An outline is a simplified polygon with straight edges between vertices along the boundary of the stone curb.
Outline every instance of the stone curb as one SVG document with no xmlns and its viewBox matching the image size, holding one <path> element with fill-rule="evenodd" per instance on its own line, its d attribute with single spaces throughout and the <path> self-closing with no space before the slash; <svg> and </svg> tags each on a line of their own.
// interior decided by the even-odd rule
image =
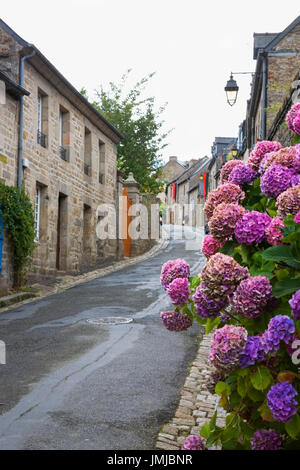
<svg viewBox="0 0 300 470">
<path fill-rule="evenodd" d="M 112 263 L 109 267 L 102 268 L 77 276 L 71 276 L 67 275 L 62 277 L 54 286 L 46 287 L 39 284 L 35 284 L 31 287 L 37 290 L 33 292 L 23 293 L 22 294 L 27 294 L 27 300 L 11 302 L 4 307 L 0 302 L 0 313 L 8 310 L 10 305 L 18 306 L 29 303 L 37 299 L 41 299 L 49 296 L 53 294 L 60 293 L 73 287 L 110 274 L 118 271 L 124 268 L 147 260 L 153 257 L 168 246 L 170 239 L 162 237 L 158 242 L 158 243 L 145 253 L 134 258 L 124 259 L 120 261 Z M 19 296 L 21 293 L 17 293 L 12 295 Z M 29 294 L 31 298 L 28 300 Z"/>
<path fill-rule="evenodd" d="M 157 438 L 155 449 L 166 450 L 180 450 L 185 441 L 186 437 L 190 435 L 200 435 L 201 427 L 210 420 L 216 409 L 218 396 L 210 393 L 207 389 L 205 383 L 210 374 L 212 367 L 208 361 L 208 355 L 211 339 L 211 335 L 205 335 L 200 344 L 195 360 L 192 362 L 189 373 L 181 390 L 179 403 L 175 415 L 171 421 L 163 426 Z M 218 409 L 217 425 L 223 427 L 225 424 L 225 418 L 226 414 L 223 409 Z"/>
<path fill-rule="evenodd" d="M 30 298 L 36 297 L 36 294 L 29 292 L 19 292 L 17 293 L 5 296 L 0 298 L 0 308 L 12 305 L 13 304 L 21 302 Z"/>
</svg>

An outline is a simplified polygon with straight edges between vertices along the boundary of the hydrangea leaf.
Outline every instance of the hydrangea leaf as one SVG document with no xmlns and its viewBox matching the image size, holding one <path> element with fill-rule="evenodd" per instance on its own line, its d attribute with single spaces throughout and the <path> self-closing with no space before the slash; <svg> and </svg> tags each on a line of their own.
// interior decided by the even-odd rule
<svg viewBox="0 0 300 470">
<path fill-rule="evenodd" d="M 220 396 L 222 396 L 223 392 L 226 392 L 226 394 L 229 394 L 231 389 L 230 390 L 230 386 L 227 383 L 223 382 L 218 382 L 215 387 L 215 393 Z"/>
<path fill-rule="evenodd" d="M 248 386 L 247 382 L 243 377 L 239 376 L 237 382 L 237 390 L 240 396 L 243 398 L 246 396 L 247 392 Z"/>
<path fill-rule="evenodd" d="M 280 298 L 284 296 L 289 294 L 293 294 L 295 292 L 300 289 L 300 279 L 285 279 L 277 282 L 273 288 L 273 293 L 276 298 Z"/>
<path fill-rule="evenodd" d="M 206 439 L 208 439 L 210 435 L 211 432 L 210 429 L 209 423 L 204 424 L 201 428 L 200 432 L 200 436 L 201 436 Z"/>
<path fill-rule="evenodd" d="M 218 318 L 210 319 L 212 318 L 207 319 L 206 326 L 206 334 L 209 334 L 213 329 L 219 325 L 221 320 L 220 317 L 216 317 Z"/>
<path fill-rule="evenodd" d="M 295 438 L 300 434 L 300 418 L 298 414 L 295 414 L 290 422 L 286 422 L 285 425 L 285 429 L 289 436 L 294 439 Z"/>
<path fill-rule="evenodd" d="M 264 366 L 258 366 L 257 370 L 256 371 L 250 378 L 252 384 L 255 389 L 261 391 L 266 389 L 270 384 L 272 380 L 272 376 L 268 368 Z"/>
<path fill-rule="evenodd" d="M 294 381 L 295 377 L 299 376 L 298 375 L 298 374 L 288 370 L 286 370 L 280 372 L 277 377 L 278 382 L 285 382 L 287 381 L 291 383 Z"/>
</svg>

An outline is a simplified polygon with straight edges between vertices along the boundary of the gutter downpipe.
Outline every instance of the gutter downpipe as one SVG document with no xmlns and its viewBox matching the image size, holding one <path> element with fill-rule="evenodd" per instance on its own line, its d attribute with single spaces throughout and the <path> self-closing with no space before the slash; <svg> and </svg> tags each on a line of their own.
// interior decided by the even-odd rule
<svg viewBox="0 0 300 470">
<path fill-rule="evenodd" d="M 267 98 L 267 54 L 263 53 L 263 60 L 262 81 L 262 121 L 261 136 L 261 140 L 265 140 L 266 138 L 266 118 Z"/>
<path fill-rule="evenodd" d="M 18 150 L 18 157 L 17 180 L 17 187 L 21 190 L 22 183 L 23 161 L 23 126 L 24 104 L 24 98 L 23 94 L 20 98 L 19 111 L 19 127 Z M 20 72 L 19 85 L 24 89 L 24 66 L 25 60 L 30 58 L 35 55 L 35 50 L 31 54 L 21 57 L 20 62 Z"/>
</svg>

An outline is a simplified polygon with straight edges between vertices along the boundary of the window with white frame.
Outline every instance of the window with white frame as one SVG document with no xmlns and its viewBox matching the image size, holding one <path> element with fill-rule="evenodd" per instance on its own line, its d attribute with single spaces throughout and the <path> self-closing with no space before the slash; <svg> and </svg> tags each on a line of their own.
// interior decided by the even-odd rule
<svg viewBox="0 0 300 470">
<path fill-rule="evenodd" d="M 38 242 L 40 237 L 40 222 L 41 202 L 41 189 L 38 185 L 36 188 L 35 202 L 34 205 L 34 219 L 35 237 L 35 241 Z"/>
</svg>

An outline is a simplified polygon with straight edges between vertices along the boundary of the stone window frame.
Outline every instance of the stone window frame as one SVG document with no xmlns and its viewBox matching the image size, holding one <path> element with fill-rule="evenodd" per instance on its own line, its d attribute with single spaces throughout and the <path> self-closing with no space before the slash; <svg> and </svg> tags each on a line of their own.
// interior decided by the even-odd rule
<svg viewBox="0 0 300 470">
<path fill-rule="evenodd" d="M 84 129 L 84 174 L 87 176 L 91 177 L 92 173 L 92 132 L 89 128 L 85 126 Z"/>
<path fill-rule="evenodd" d="M 58 141 L 59 147 L 58 151 L 61 159 L 67 162 L 70 162 L 70 146 L 71 124 L 71 114 L 69 110 L 63 106 L 64 105 L 59 104 L 58 113 L 58 118 L 59 122 L 58 127 Z"/>
<path fill-rule="evenodd" d="M 48 114 L 49 106 L 49 97 L 46 92 L 45 92 L 38 86 L 37 93 L 37 111 L 38 115 L 37 122 L 37 143 L 43 147 L 48 149 L 49 122 Z"/>
<path fill-rule="evenodd" d="M 98 167 L 99 165 L 98 178 L 99 184 L 101 184 L 105 185 L 105 175 L 106 155 L 106 144 L 100 139 L 98 139 Z"/>
</svg>

